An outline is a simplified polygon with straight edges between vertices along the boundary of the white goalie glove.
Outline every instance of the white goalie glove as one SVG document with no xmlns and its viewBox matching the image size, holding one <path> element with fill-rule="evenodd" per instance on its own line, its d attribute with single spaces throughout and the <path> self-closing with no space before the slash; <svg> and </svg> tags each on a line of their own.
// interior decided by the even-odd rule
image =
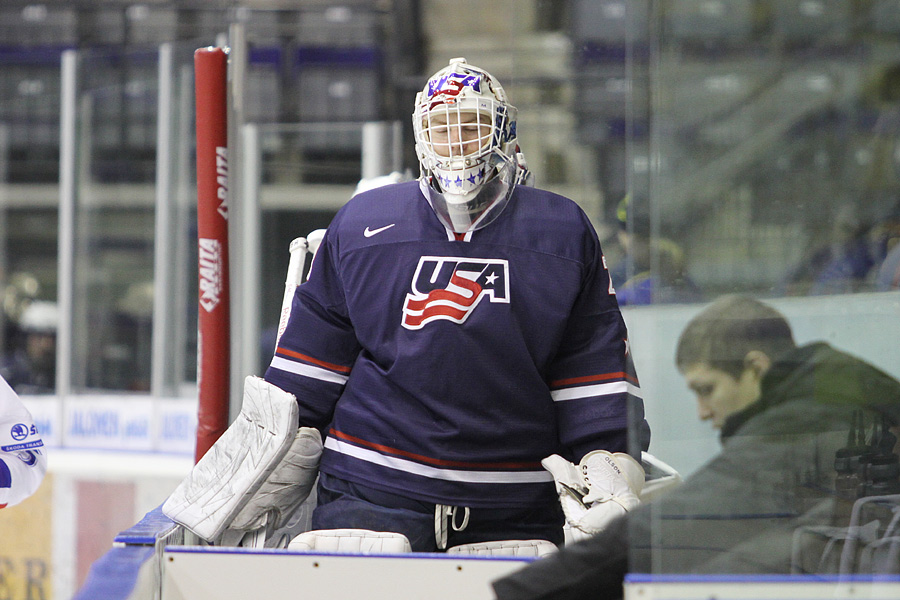
<svg viewBox="0 0 900 600">
<path fill-rule="evenodd" d="M 554 477 L 561 504 L 568 526 L 567 541 L 579 541 L 600 532 L 614 519 L 632 510 L 640 504 L 639 498 L 644 480 L 644 471 L 639 462 L 626 453 L 612 453 L 597 450 L 586 454 L 577 466 L 558 455 L 551 455 L 543 460 L 542 464 Z"/>
</svg>

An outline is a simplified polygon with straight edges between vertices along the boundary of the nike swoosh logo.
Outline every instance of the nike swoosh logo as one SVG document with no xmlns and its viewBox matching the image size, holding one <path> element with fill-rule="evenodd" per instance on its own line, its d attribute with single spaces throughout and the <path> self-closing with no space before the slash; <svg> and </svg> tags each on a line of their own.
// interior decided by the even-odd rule
<svg viewBox="0 0 900 600">
<path fill-rule="evenodd" d="M 368 238 L 378 234 L 394 226 L 396 224 L 391 224 L 386 226 L 371 230 L 367 226 L 364 232 L 364 236 Z"/>
</svg>

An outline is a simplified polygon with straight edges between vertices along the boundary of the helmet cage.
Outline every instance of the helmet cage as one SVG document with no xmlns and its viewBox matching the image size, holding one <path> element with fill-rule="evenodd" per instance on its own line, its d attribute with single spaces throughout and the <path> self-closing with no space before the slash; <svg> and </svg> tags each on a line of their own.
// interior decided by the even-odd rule
<svg viewBox="0 0 900 600">
<path fill-rule="evenodd" d="M 490 156 L 499 152 L 506 160 L 515 157 L 516 139 L 516 108 L 508 103 L 502 87 L 488 73 L 459 60 L 434 75 L 417 97 L 413 120 L 417 152 L 423 177 L 434 177 L 442 190 L 454 194 L 466 194 L 475 191 L 495 175 L 486 165 Z"/>
<path fill-rule="evenodd" d="M 437 215 L 447 228 L 457 233 L 461 233 L 484 227 L 500 214 L 508 201 L 516 181 L 517 171 L 516 108 L 508 103 L 504 89 L 489 73 L 459 58 L 451 60 L 449 65 L 431 77 L 422 91 L 417 94 L 413 120 L 416 148 L 421 170 L 420 187 Z"/>
</svg>

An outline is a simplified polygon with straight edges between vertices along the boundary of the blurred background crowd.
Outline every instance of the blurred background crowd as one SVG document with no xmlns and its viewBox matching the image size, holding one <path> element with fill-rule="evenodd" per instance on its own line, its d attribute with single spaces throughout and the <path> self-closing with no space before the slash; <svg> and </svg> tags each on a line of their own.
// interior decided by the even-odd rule
<svg viewBox="0 0 900 600">
<path fill-rule="evenodd" d="M 501 0 L 497 2 L 421 0 L 253 0 L 242 2 L 83 0 L 36 2 L 6 1 L 0 11 L 0 217 L 3 374 L 23 390 L 53 391 L 61 237 L 73 236 L 72 306 L 62 314 L 77 343 L 68 355 L 73 389 L 148 391 L 154 331 L 154 288 L 160 288 L 158 243 L 185 248 L 173 280 L 162 284 L 177 297 L 172 320 L 179 333 L 166 381 L 174 386 L 195 379 L 192 254 L 192 120 L 190 51 L 228 39 L 229 26 L 241 24 L 248 48 L 243 120 L 258 127 L 259 269 L 259 306 L 253 308 L 264 330 L 277 318 L 286 247 L 292 237 L 326 225 L 363 174 L 363 123 L 388 123 L 393 136 L 383 171 L 415 169 L 409 114 L 411 99 L 426 75 L 464 49 L 469 60 L 499 76 L 520 112 L 522 146 L 539 185 L 571 196 L 584 207 L 600 232 L 623 306 L 694 302 L 732 291 L 770 297 L 823 295 L 895 290 L 900 284 L 900 3 L 889 0 Z M 65 107 L 62 56 L 69 49 L 78 51 L 75 162 L 71 167 L 77 208 L 72 222 L 60 221 L 61 115 Z M 175 112 L 169 145 L 175 182 L 160 190 L 160 123 Z M 171 239 L 160 241 L 159 203 L 162 194 L 184 208 Z M 173 48 L 170 82 L 161 77 L 161 44 Z M 176 106 L 161 105 L 161 87 L 174 86 Z"/>
</svg>

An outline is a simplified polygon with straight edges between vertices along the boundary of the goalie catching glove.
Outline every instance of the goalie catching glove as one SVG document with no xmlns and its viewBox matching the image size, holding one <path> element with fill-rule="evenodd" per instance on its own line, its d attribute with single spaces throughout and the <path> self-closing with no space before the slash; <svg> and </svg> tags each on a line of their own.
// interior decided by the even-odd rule
<svg viewBox="0 0 900 600">
<path fill-rule="evenodd" d="M 552 455 L 542 460 L 542 465 L 553 475 L 572 541 L 579 541 L 600 532 L 614 519 L 632 510 L 640 504 L 639 496 L 644 482 L 644 471 L 640 464 L 628 454 L 603 451 L 598 450 L 586 454 L 577 466 L 558 455 Z"/>
</svg>

